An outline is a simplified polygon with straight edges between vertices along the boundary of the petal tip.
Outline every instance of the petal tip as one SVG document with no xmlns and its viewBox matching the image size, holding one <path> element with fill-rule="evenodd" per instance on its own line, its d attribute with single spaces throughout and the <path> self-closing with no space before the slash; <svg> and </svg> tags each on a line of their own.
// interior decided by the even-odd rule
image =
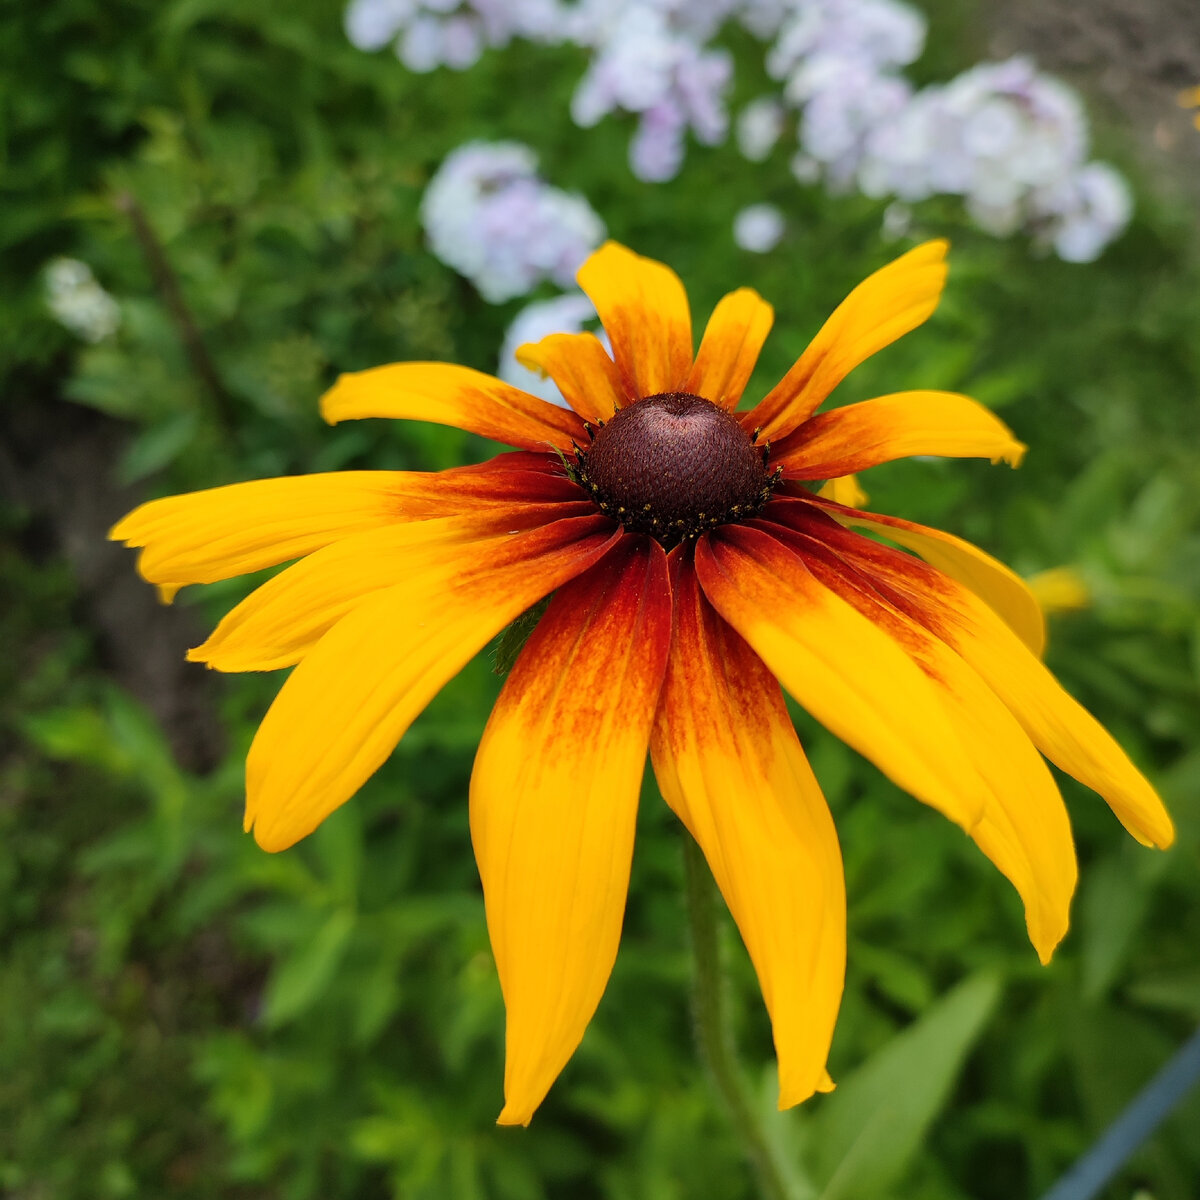
<svg viewBox="0 0 1200 1200">
<path fill-rule="evenodd" d="M 816 1094 L 827 1094 L 835 1090 L 836 1086 L 826 1069 L 822 1068 L 819 1077 L 815 1080 L 809 1079 L 799 1082 L 784 1083 L 781 1079 L 777 1107 L 778 1111 L 785 1111 L 809 1100 Z"/>
<path fill-rule="evenodd" d="M 268 826 L 256 816 L 252 817 L 248 812 L 244 822 L 244 831 L 253 833 L 254 839 L 261 850 L 271 854 L 278 853 L 291 847 L 299 839 L 288 836 L 277 827 Z"/>
<path fill-rule="evenodd" d="M 337 410 L 340 391 L 344 391 L 344 386 L 351 376 L 346 373 L 341 373 L 333 385 L 320 398 L 318 407 L 321 417 L 327 424 L 336 425 L 342 419 Z"/>
<path fill-rule="evenodd" d="M 533 1115 L 533 1109 L 517 1108 L 511 1103 L 506 1102 L 496 1121 L 497 1126 L 513 1127 L 511 1126 L 528 1127 Z"/>
<path fill-rule="evenodd" d="M 519 365 L 545 379 L 550 375 L 542 356 L 538 353 L 539 347 L 547 345 L 552 339 L 561 338 L 566 335 L 560 334 L 551 334 L 537 342 L 524 343 L 515 350 L 514 356 Z"/>
<path fill-rule="evenodd" d="M 123 517 L 109 529 L 106 535 L 108 540 L 122 542 L 128 544 L 127 538 L 129 528 L 134 512 L 131 512 Z"/>
<path fill-rule="evenodd" d="M 1009 446 L 1005 448 L 994 462 L 1002 461 L 1011 467 L 1015 469 L 1021 466 L 1028 449 L 1027 445 L 1014 440 Z"/>
</svg>

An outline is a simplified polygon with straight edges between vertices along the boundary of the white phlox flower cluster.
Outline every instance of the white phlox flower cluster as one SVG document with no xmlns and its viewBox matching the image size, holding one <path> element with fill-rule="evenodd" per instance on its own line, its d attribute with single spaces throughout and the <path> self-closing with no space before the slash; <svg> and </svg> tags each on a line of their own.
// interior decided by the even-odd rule
<svg viewBox="0 0 1200 1200">
<path fill-rule="evenodd" d="M 120 310 L 116 300 L 99 284 L 88 264 L 76 259 L 61 256 L 49 262 L 44 269 L 46 303 L 55 319 L 72 333 L 88 343 L 97 343 L 114 334 L 120 326 Z"/>
<path fill-rule="evenodd" d="M 894 118 L 874 129 L 858 172 L 859 185 L 869 195 L 892 196 L 911 203 L 938 194 L 962 196 L 972 219 L 987 232 L 1003 237 L 1025 228 L 1068 261 L 1091 261 L 1127 224 L 1133 208 L 1128 188 L 1116 170 L 1100 162 L 1087 162 L 1088 136 L 1086 117 L 1078 96 L 1063 83 L 1039 73 L 1031 61 L 1020 56 L 1002 63 L 978 65 L 947 84 L 926 87 Z"/>
<path fill-rule="evenodd" d="M 914 203 L 936 195 L 960 196 L 970 217 L 986 231 L 1000 237 L 1023 230 L 1068 261 L 1091 261 L 1126 227 L 1133 207 L 1128 187 L 1113 167 L 1087 160 L 1087 123 L 1078 95 L 1024 58 L 975 66 L 949 82 L 916 89 L 904 73 L 924 51 L 927 19 L 904 0 L 351 0 L 345 23 L 352 42 L 369 51 L 391 44 L 413 70 L 469 66 L 487 46 L 501 46 L 515 38 L 582 47 L 589 63 L 572 96 L 571 116 L 586 128 L 617 112 L 637 118 L 628 156 L 633 173 L 644 181 L 665 181 L 680 172 L 689 135 L 709 146 L 724 141 L 731 125 L 727 104 L 733 69 L 730 53 L 711 42 L 730 21 L 740 24 L 764 45 L 765 67 L 780 91 L 749 103 L 736 118 L 736 140 L 745 158 L 758 163 L 771 155 L 789 124 L 797 132 L 791 172 L 803 184 L 822 182 L 835 194 L 856 190 L 890 202 L 889 232 Z"/>
<path fill-rule="evenodd" d="M 495 304 L 526 293 L 547 279 L 564 288 L 572 284 L 576 270 L 605 236 L 605 225 L 583 197 L 554 188 L 537 175 L 537 157 L 531 149 L 517 142 L 470 142 L 453 150 L 431 180 L 421 201 L 421 219 L 434 255 L 469 279 L 487 301 Z"/>
<path fill-rule="evenodd" d="M 527 368 L 516 360 L 516 350 L 525 343 L 535 343 L 555 333 L 577 334 L 587 328 L 593 329 L 607 349 L 611 350 L 606 334 L 598 326 L 600 320 L 589 298 L 581 292 L 571 292 L 546 300 L 533 302 L 522 309 L 507 330 L 500 352 L 497 374 L 499 378 L 547 401 L 563 407 L 567 406 L 561 392 L 553 380 Z"/>
<path fill-rule="evenodd" d="M 638 115 L 638 127 L 630 147 L 630 168 L 638 178 L 654 183 L 676 176 L 683 161 L 685 139 L 689 128 L 702 144 L 718 144 L 728 132 L 728 115 L 723 95 L 732 77 L 732 59 L 725 50 L 705 48 L 696 38 L 673 23 L 664 6 L 629 2 L 611 19 L 580 27 L 581 38 L 594 38 L 594 55 L 574 94 L 570 112 L 578 125 L 589 128 L 615 109 Z"/>
<path fill-rule="evenodd" d="M 402 63 L 415 72 L 428 72 L 440 66 L 463 70 L 476 63 L 486 47 L 503 47 L 516 37 L 537 41 L 559 41 L 568 10 L 560 0 L 351 0 L 344 14 L 345 30 L 351 43 L 361 50 L 377 51 L 391 44 Z"/>
<path fill-rule="evenodd" d="M 792 3 L 765 58 L 768 73 L 783 84 L 783 101 L 799 111 L 799 151 L 793 161 L 793 172 L 805 184 L 823 178 L 834 191 L 852 188 L 871 132 L 903 110 L 912 96 L 912 85 L 898 72 L 921 56 L 927 27 L 922 15 L 896 0 L 806 0 Z"/>
</svg>

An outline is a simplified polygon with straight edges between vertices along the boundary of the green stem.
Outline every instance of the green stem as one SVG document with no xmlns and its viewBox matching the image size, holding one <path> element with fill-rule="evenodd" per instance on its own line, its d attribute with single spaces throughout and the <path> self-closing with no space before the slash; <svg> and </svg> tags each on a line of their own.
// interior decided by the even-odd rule
<svg viewBox="0 0 1200 1200">
<path fill-rule="evenodd" d="M 693 1011 L 697 1047 L 723 1100 L 735 1130 L 754 1171 L 763 1200 L 791 1200 L 790 1193 L 761 1128 L 749 1098 L 737 1059 L 726 1007 L 718 937 L 717 892 L 701 850 L 690 836 L 684 836 L 685 889 L 694 960 Z"/>
<path fill-rule="evenodd" d="M 117 209 L 129 218 L 133 232 L 144 256 L 155 287 L 171 318 L 190 366 L 209 394 L 215 416 L 227 433 L 233 428 L 235 405 L 216 367 L 185 299 L 177 276 L 168 259 L 166 252 L 145 211 L 135 196 L 130 191 L 123 191 L 114 198 Z"/>
</svg>

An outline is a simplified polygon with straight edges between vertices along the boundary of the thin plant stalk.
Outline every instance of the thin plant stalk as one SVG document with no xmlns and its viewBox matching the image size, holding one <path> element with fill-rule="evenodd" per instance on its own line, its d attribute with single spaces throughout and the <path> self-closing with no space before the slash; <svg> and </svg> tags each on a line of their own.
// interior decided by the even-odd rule
<svg viewBox="0 0 1200 1200">
<path fill-rule="evenodd" d="M 121 191 L 115 199 L 116 208 L 129 218 L 133 232 L 145 259 L 155 287 L 174 324 L 185 354 L 193 372 L 208 392 L 218 422 L 228 430 L 233 424 L 233 403 L 229 392 L 222 380 L 184 297 L 178 278 L 144 209 L 131 191 Z"/>
<path fill-rule="evenodd" d="M 726 999 L 719 940 L 717 891 L 701 851 L 690 835 L 684 837 L 685 892 L 693 953 L 693 1022 L 698 1050 L 720 1095 L 745 1154 L 754 1171 L 763 1200 L 793 1200 L 757 1118 L 737 1058 Z"/>
</svg>

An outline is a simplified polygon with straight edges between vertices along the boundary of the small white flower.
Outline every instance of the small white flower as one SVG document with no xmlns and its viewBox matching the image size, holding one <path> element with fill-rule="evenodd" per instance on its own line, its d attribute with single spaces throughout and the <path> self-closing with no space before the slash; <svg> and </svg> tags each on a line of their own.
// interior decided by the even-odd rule
<svg viewBox="0 0 1200 1200">
<path fill-rule="evenodd" d="M 783 236 L 786 224 L 783 213 L 772 204 L 759 203 L 744 208 L 738 212 L 734 219 L 733 226 L 734 241 L 740 248 L 749 252 L 762 254 L 773 250 Z"/>
<path fill-rule="evenodd" d="M 97 343 L 113 335 L 120 326 L 120 309 L 114 298 L 98 283 L 90 267 L 80 260 L 62 257 L 50 261 L 43 270 L 47 305 L 55 318 L 72 333 L 89 343 Z"/>
<path fill-rule="evenodd" d="M 579 333 L 588 325 L 599 320 L 590 300 L 581 292 L 565 294 L 546 301 L 535 301 L 522 309 L 507 330 L 501 350 L 497 374 L 503 380 L 551 403 L 566 407 L 566 402 L 553 380 L 525 367 L 516 360 L 516 349 L 527 343 L 535 343 L 554 333 Z M 606 337 L 601 333 L 601 340 L 608 346 Z"/>
<path fill-rule="evenodd" d="M 743 156 L 752 162 L 760 162 L 767 159 L 783 132 L 785 115 L 782 103 L 774 97 L 760 97 L 747 105 L 738 116 L 735 128 L 738 146 Z"/>
</svg>

